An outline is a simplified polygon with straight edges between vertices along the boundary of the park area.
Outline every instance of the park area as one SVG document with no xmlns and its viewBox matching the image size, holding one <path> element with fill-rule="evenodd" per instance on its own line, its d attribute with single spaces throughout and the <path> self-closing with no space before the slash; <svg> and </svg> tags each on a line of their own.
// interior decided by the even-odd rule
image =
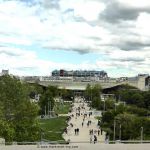
<svg viewBox="0 0 150 150">
<path fill-rule="evenodd" d="M 66 128 L 67 125 L 66 120 L 67 117 L 62 116 L 62 117 L 53 118 L 49 119 L 41 119 L 40 122 L 41 130 L 42 128 L 41 139 L 43 141 L 64 141 L 63 137 L 62 136 L 63 133 L 65 128 Z"/>
<path fill-rule="evenodd" d="M 67 102 L 62 103 L 58 102 L 55 102 L 54 111 L 56 114 L 68 114 L 69 110 L 70 112 L 71 107 L 71 103 Z"/>
<path fill-rule="evenodd" d="M 65 102 L 63 104 L 59 102 L 56 102 L 54 107 L 54 111 L 57 115 L 58 114 L 59 117 L 47 119 L 41 119 L 39 120 L 41 129 L 42 130 L 41 135 L 41 140 L 44 141 L 64 141 L 63 137 L 62 136 L 63 133 L 65 128 L 67 127 L 67 121 L 66 123 L 67 116 L 59 116 L 61 114 L 68 114 L 68 113 L 71 108 L 71 103 Z"/>
</svg>

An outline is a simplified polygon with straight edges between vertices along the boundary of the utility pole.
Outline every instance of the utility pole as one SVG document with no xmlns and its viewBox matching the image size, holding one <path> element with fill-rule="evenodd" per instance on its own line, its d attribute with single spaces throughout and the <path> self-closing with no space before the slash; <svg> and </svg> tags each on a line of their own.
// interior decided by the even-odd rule
<svg viewBox="0 0 150 150">
<path fill-rule="evenodd" d="M 141 127 L 141 144 L 143 141 L 143 127 Z"/>
<path fill-rule="evenodd" d="M 114 133 L 113 140 L 115 143 L 115 134 L 116 130 L 115 132 L 116 128 L 116 121 L 114 119 Z"/>
</svg>

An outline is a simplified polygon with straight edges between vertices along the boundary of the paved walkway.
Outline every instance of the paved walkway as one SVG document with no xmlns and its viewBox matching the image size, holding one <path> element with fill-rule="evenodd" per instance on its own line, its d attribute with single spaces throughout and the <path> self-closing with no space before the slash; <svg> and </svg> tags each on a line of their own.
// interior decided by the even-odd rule
<svg viewBox="0 0 150 150">
<path fill-rule="evenodd" d="M 67 135 L 65 132 L 63 135 L 63 136 L 66 141 L 69 140 L 71 141 L 69 142 L 87 142 L 89 143 L 92 137 L 92 142 L 94 138 L 94 135 L 96 135 L 99 144 L 99 142 L 100 142 L 104 143 L 105 139 L 105 134 L 103 131 L 101 135 L 101 131 L 97 125 L 98 121 L 95 117 L 95 116 L 92 109 L 91 111 L 89 107 L 83 100 L 84 99 L 75 98 L 74 107 L 73 105 L 72 111 L 73 112 L 69 113 L 70 119 L 68 123 L 67 131 Z M 75 129 L 79 128 L 79 134 L 75 134 Z M 93 134 L 90 135 L 89 132 L 91 130 L 93 130 Z M 87 124 L 90 120 L 91 121 L 91 125 L 90 123 L 89 126 Z M 89 116 L 89 113 L 92 112 L 92 115 Z M 79 115 L 75 115 L 79 113 L 81 114 Z M 98 136 L 98 130 L 100 131 Z M 83 127 L 82 125 L 83 122 Z M 73 126 L 70 125 L 72 124 Z M 87 113 L 87 117 L 86 115 Z"/>
</svg>

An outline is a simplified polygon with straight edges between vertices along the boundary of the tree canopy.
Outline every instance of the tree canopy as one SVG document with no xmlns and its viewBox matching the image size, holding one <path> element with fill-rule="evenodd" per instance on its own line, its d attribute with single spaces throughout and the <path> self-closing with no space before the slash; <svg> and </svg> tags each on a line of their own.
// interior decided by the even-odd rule
<svg viewBox="0 0 150 150">
<path fill-rule="evenodd" d="M 15 78 L 16 77 L 5 76 L 1 76 L 0 79 L 0 126 L 2 127 L 0 130 L 0 136 L 4 138 L 7 142 L 16 141 L 35 141 L 39 139 L 39 127 L 37 122 L 37 118 L 39 107 L 33 103 L 30 102 L 29 95 L 29 90 L 27 85 L 20 82 L 21 81 Z"/>
</svg>

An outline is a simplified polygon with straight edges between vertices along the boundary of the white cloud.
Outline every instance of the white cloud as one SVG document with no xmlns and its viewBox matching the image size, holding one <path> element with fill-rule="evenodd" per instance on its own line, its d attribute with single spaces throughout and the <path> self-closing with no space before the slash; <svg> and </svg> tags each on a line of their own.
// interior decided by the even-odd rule
<svg viewBox="0 0 150 150">
<path fill-rule="evenodd" d="M 148 8 L 150 8 L 150 2 L 147 0 L 116 0 L 112 1 L 98 0 L 68 0 L 54 1 L 42 0 L 34 1 L 34 4 L 30 5 L 27 2 L 19 0 L 13 0 L 9 1 L 5 0 L 0 0 L 0 45 L 8 45 L 5 47 L 0 48 L 0 58 L 3 62 L 1 66 L 13 68 L 16 71 L 20 69 L 20 74 L 29 73 L 32 69 L 29 68 L 35 68 L 35 72 L 48 74 L 51 69 L 59 68 L 78 69 L 95 69 L 100 68 L 109 70 L 121 67 L 125 69 L 131 70 L 136 73 L 139 72 L 149 72 L 150 58 L 150 34 L 149 30 L 150 22 L 150 12 Z M 52 50 L 61 50 L 76 51 L 80 53 L 87 53 L 92 52 L 97 53 L 101 58 L 101 55 L 105 55 L 106 60 L 95 60 L 95 63 L 91 64 L 88 62 L 84 62 L 79 66 L 65 62 L 63 64 L 44 60 L 37 58 L 36 53 L 11 47 L 10 45 L 15 45 L 26 48 L 37 44 L 41 48 L 48 48 Z"/>
<path fill-rule="evenodd" d="M 150 6 L 150 1 L 148 0 L 116 0 L 118 1 L 122 4 L 124 5 L 131 6 L 135 8 L 147 7 Z"/>
<path fill-rule="evenodd" d="M 85 2 L 76 6 L 75 9 L 75 16 L 81 16 L 88 21 L 90 21 L 97 20 L 99 16 L 99 12 L 100 13 L 105 9 L 105 5 L 102 3 L 97 2 L 93 1 L 94 2 L 90 1 L 89 2 Z"/>
<path fill-rule="evenodd" d="M 136 26 L 137 32 L 138 33 L 142 36 L 145 36 L 145 39 L 147 35 L 148 36 L 150 37 L 150 29 L 149 31 L 150 23 L 150 14 L 144 12 L 140 14 L 136 22 Z"/>
</svg>

